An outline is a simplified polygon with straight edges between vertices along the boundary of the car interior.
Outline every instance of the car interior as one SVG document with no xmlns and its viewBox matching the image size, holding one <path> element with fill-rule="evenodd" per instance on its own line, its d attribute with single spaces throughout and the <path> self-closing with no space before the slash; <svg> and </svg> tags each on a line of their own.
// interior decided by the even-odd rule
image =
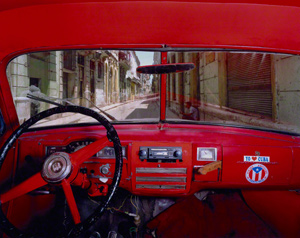
<svg viewBox="0 0 300 238">
<path fill-rule="evenodd" d="M 0 232 L 3 237 L 85 237 L 89 238 L 222 237 L 300 237 L 300 51 L 300 3 L 278 1 L 208 1 L 106 1 L 64 0 L 26 1 L 14 0 L 0 5 L 0 19 L 3 33 L 0 42 Z"/>
</svg>

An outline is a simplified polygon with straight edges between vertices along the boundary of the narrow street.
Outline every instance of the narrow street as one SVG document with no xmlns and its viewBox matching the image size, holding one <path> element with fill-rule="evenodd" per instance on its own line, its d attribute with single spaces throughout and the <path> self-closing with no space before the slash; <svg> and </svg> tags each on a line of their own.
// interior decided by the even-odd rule
<svg viewBox="0 0 300 238">
<path fill-rule="evenodd" d="M 140 121 L 158 121 L 159 119 L 160 111 L 159 98 L 152 98 L 150 99 L 141 99 L 133 101 L 122 103 L 118 103 L 105 106 L 100 108 L 100 109 L 104 111 L 115 118 L 119 121 L 129 120 Z M 60 118 L 49 120 L 50 119 L 45 119 L 36 124 L 35 127 L 49 126 L 66 124 L 94 122 L 96 121 L 92 118 L 84 115 L 72 113 L 66 113 Z M 167 108 L 167 118 L 180 118 Z M 111 121 L 108 117 L 100 113 L 102 115 Z M 94 107 L 93 110 L 100 111 Z"/>
</svg>

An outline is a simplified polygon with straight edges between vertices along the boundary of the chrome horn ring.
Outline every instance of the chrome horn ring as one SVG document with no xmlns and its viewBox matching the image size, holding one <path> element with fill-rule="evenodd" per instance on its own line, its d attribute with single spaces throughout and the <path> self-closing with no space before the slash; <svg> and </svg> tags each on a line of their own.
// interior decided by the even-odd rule
<svg viewBox="0 0 300 238">
<path fill-rule="evenodd" d="M 52 154 L 45 160 L 41 174 L 44 180 L 48 182 L 49 183 L 57 183 L 68 177 L 70 174 L 72 169 L 72 165 L 68 154 L 64 152 L 57 152 Z"/>
</svg>

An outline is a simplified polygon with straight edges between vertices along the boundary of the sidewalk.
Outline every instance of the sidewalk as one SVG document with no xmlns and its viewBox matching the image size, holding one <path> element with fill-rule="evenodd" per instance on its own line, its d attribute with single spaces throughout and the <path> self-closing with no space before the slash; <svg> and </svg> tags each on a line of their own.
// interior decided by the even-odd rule
<svg viewBox="0 0 300 238">
<path fill-rule="evenodd" d="M 120 121 L 127 120 L 159 121 L 160 110 L 159 101 L 159 97 L 153 97 L 151 98 L 141 98 L 134 100 L 130 100 L 125 102 L 117 103 L 112 104 L 103 106 L 99 106 L 99 109 L 93 106 L 91 109 L 98 112 L 108 120 L 111 121 L 111 119 L 106 116 L 98 110 L 100 109 L 115 118 Z M 83 115 L 78 113 L 64 113 L 63 116 L 58 118 L 54 116 L 42 120 L 32 127 L 43 127 L 61 125 L 68 124 L 97 122 L 96 120 L 88 116 Z M 179 116 L 174 113 L 167 107 L 167 118 L 179 119 Z"/>
<path fill-rule="evenodd" d="M 44 119 L 40 121 L 31 127 L 41 127 L 58 125 L 67 124 L 72 124 L 76 123 L 84 118 L 90 118 L 90 120 L 88 121 L 94 122 L 92 121 L 96 122 L 96 120 L 87 116 L 77 113 L 64 113 L 62 117 L 56 119 L 52 119 L 51 121 L 51 117 Z M 136 101 L 130 100 L 129 101 L 107 105 L 100 107 L 101 106 L 97 107 L 101 109 L 101 110 L 106 112 L 107 111 L 121 106 L 125 104 L 131 103 Z M 97 112 L 98 112 L 108 120 L 111 121 L 111 119 L 110 119 L 102 113 L 95 107 L 93 107 L 89 109 L 91 109 Z M 145 99 L 141 99 L 137 101 L 143 101 Z"/>
</svg>

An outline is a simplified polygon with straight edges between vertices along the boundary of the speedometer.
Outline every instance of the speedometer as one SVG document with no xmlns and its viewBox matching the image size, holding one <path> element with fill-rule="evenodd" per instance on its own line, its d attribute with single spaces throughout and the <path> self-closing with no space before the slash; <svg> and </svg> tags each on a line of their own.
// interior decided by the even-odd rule
<svg viewBox="0 0 300 238">
<path fill-rule="evenodd" d="M 94 140 L 89 139 L 91 140 L 79 141 L 75 141 L 66 146 L 47 146 L 46 149 L 46 155 L 49 155 L 55 152 L 63 152 L 72 153 L 77 151 L 94 142 Z M 103 149 L 98 152 L 93 156 L 91 157 L 95 157 L 101 159 L 111 159 L 115 158 L 115 152 L 113 147 L 104 147 Z M 126 160 L 126 147 L 123 146 L 122 149 L 122 155 Z"/>
<path fill-rule="evenodd" d="M 80 149 L 94 142 L 93 140 L 87 140 L 85 141 L 77 141 L 70 143 L 67 147 L 67 151 L 68 153 L 72 153 L 79 150 Z"/>
</svg>

